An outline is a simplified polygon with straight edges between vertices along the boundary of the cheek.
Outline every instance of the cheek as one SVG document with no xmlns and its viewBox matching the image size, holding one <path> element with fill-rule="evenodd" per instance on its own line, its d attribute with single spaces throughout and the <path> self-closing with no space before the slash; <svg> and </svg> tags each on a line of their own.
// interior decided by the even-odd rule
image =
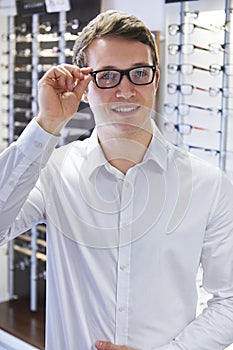
<svg viewBox="0 0 233 350">
<path fill-rule="evenodd" d="M 109 90 L 100 89 L 95 86 L 91 85 L 93 86 L 88 87 L 88 90 L 86 95 L 87 97 L 87 101 L 91 107 L 92 108 L 100 107 L 104 105 L 105 105 L 111 101 L 113 101 L 113 92 Z"/>
</svg>

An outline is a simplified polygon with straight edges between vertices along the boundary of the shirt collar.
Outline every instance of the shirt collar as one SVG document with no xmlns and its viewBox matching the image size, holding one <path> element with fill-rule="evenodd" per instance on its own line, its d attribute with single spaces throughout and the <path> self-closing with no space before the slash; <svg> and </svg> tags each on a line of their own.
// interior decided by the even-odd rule
<svg viewBox="0 0 233 350">
<path fill-rule="evenodd" d="M 104 155 L 104 154 L 98 140 L 97 129 L 95 128 L 92 133 L 90 137 L 84 141 L 86 143 L 85 156 L 85 161 L 83 165 L 85 168 L 85 173 L 87 177 L 91 180 L 91 178 L 101 166 L 106 166 L 108 162 Z M 146 163 L 147 161 L 151 160 L 157 163 L 162 170 L 165 171 L 167 166 L 167 156 L 169 148 L 168 143 L 158 129 L 153 120 L 152 119 L 153 130 L 153 134 L 151 142 L 145 155 L 142 163 Z"/>
<path fill-rule="evenodd" d="M 152 121 L 153 131 L 153 135 L 150 144 L 146 153 L 144 157 L 143 162 L 144 163 L 149 160 L 151 160 L 157 163 L 162 170 L 165 171 L 167 167 L 168 153 L 168 152 L 170 148 L 169 144 L 159 130 L 154 121 L 153 119 Z"/>
</svg>

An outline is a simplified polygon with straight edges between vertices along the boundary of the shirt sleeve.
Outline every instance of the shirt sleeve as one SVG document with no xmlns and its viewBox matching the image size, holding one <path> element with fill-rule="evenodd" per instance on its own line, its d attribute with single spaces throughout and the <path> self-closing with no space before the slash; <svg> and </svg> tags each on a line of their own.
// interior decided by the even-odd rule
<svg viewBox="0 0 233 350">
<path fill-rule="evenodd" d="M 42 198 L 39 188 L 36 184 L 38 180 L 41 171 L 45 166 L 49 159 L 58 141 L 58 137 L 50 134 L 43 130 L 38 124 L 34 118 L 25 129 L 17 141 L 11 144 L 0 156 L 0 243 L 2 244 L 28 229 L 35 223 L 40 221 L 43 217 Z"/>
<path fill-rule="evenodd" d="M 183 331 L 171 342 L 153 350 L 209 350 L 211 349 L 220 350 L 224 349 L 233 342 L 233 186 L 223 173 L 222 173 L 219 188 L 219 190 L 213 203 L 206 230 L 205 239 L 203 243 L 202 256 L 201 260 L 203 271 L 203 286 L 206 291 L 212 294 L 212 298 L 208 301 L 208 305 L 197 318 L 183 329 Z"/>
</svg>

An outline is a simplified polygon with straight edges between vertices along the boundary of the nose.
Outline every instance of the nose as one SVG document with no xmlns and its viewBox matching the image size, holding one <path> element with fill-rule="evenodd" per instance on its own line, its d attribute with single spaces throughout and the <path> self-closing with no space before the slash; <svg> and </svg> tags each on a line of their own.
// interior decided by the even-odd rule
<svg viewBox="0 0 233 350">
<path fill-rule="evenodd" d="M 120 83 L 116 88 L 116 97 L 121 97 L 125 99 L 128 99 L 136 95 L 135 86 L 133 83 L 131 83 L 126 75 L 124 75 Z"/>
</svg>

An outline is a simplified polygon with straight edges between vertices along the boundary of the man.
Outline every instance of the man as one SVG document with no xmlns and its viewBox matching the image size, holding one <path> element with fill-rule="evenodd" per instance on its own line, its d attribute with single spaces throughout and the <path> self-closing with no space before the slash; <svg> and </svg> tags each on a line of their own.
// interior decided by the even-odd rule
<svg viewBox="0 0 233 350">
<path fill-rule="evenodd" d="M 0 207 L 1 212 L 0 235 L 2 243 L 16 236 L 38 222 L 45 222 L 47 226 L 47 292 L 46 315 L 46 350 L 88 350 L 92 349 L 125 350 L 221 350 L 233 341 L 233 194 L 232 185 L 220 171 L 166 142 L 152 120 L 155 95 L 159 77 L 157 52 L 153 38 L 148 29 L 134 16 L 109 10 L 92 21 L 78 37 L 74 49 L 74 65 L 61 65 L 51 68 L 39 82 L 38 91 L 39 112 L 25 130 L 21 137 L 2 154 L 0 161 L 1 176 Z M 96 127 L 90 138 L 54 150 L 60 131 L 76 111 L 82 97 L 90 105 L 95 117 Z M 196 288 L 196 274 L 201 263 L 204 271 L 203 285 L 213 296 L 204 312 L 196 318 L 197 293 Z"/>
</svg>

